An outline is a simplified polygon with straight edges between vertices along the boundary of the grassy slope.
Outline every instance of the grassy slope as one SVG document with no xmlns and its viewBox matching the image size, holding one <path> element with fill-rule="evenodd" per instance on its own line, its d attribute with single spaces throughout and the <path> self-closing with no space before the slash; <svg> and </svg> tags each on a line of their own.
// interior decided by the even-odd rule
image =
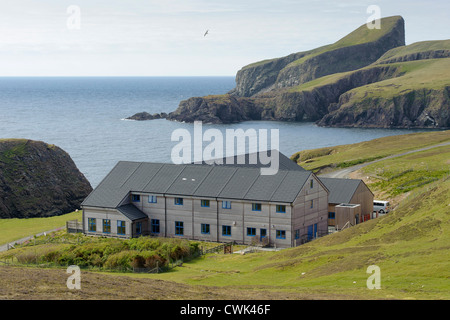
<svg viewBox="0 0 450 320">
<path fill-rule="evenodd" d="M 438 50 L 450 50 L 450 40 L 438 40 L 436 41 L 424 41 L 418 42 L 405 46 L 398 47 L 390 50 L 381 57 L 378 60 L 375 64 L 383 63 L 383 61 L 390 60 L 396 58 L 402 57 L 420 52 L 424 52 Z"/>
<path fill-rule="evenodd" d="M 450 130 L 445 131 L 439 131 L 416 133 L 404 135 L 386 137 L 358 143 L 354 144 L 300 151 L 290 157 L 307 170 L 317 171 L 324 168 L 329 168 L 344 167 L 348 165 L 367 162 L 378 158 L 382 158 L 390 155 L 397 154 L 416 149 L 450 141 Z"/>
<path fill-rule="evenodd" d="M 69 220 L 73 220 L 77 219 L 81 221 L 82 217 L 81 211 L 77 212 L 74 212 L 59 216 L 45 218 L 13 219 L 0 219 L 0 230 L 3 230 L 0 234 L 0 245 L 14 241 L 19 239 L 37 234 L 46 231 L 65 226 L 65 222 Z"/>
<path fill-rule="evenodd" d="M 450 185 L 449 168 L 450 146 L 436 150 L 420 152 L 393 159 L 383 161 L 366 168 L 366 173 L 377 173 L 380 168 L 385 168 L 386 177 L 391 177 L 400 170 L 412 167 L 422 174 L 425 163 L 428 174 L 444 171 L 439 180 L 414 188 L 396 210 L 384 217 L 366 222 L 341 232 L 314 241 L 296 248 L 288 249 L 278 252 L 226 256 L 222 255 L 207 256 L 169 273 L 150 277 L 192 284 L 248 289 L 293 292 L 309 292 L 313 298 L 331 294 L 338 298 L 450 299 L 449 266 L 450 242 Z M 367 274 L 367 267 L 374 264 L 381 268 L 381 290 L 368 290 L 366 286 Z M 390 181 L 394 187 L 404 183 L 405 176 L 400 176 Z"/>
<path fill-rule="evenodd" d="M 349 46 L 372 42 L 377 40 L 389 32 L 394 27 L 400 16 L 391 16 L 393 17 L 381 18 L 381 23 L 382 29 L 368 29 L 366 23 L 343 38 L 332 44 L 326 45 L 304 52 L 306 55 L 303 57 L 290 63 L 287 67 L 300 64 L 311 58 L 326 52 Z M 279 58 L 275 58 L 273 59 L 268 59 L 256 62 L 243 67 L 242 70 L 269 63 Z"/>
</svg>

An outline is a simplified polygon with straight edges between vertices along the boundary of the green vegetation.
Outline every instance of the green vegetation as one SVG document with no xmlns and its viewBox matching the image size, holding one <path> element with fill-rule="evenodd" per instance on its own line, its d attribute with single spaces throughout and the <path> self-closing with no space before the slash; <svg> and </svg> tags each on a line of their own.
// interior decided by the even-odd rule
<svg viewBox="0 0 450 320">
<path fill-rule="evenodd" d="M 295 161 L 304 168 L 315 172 L 319 172 L 325 169 L 333 169 L 350 165 L 368 162 L 377 159 L 433 145 L 450 141 L 450 130 L 445 131 L 436 131 L 386 137 L 381 138 L 354 144 L 300 151 L 291 156 L 291 159 Z"/>
<path fill-rule="evenodd" d="M 392 49 L 385 53 L 376 63 L 377 64 L 384 63 L 385 61 L 410 55 L 419 53 L 440 50 L 438 51 L 450 50 L 450 40 L 439 40 L 435 41 L 426 41 L 418 42 L 411 44 L 407 46 L 403 46 Z"/>
<path fill-rule="evenodd" d="M 133 268 L 146 268 L 167 267 L 169 262 L 181 259 L 188 259 L 199 254 L 200 243 L 180 239 L 143 237 L 125 240 L 113 238 L 89 237 L 82 234 L 69 234 L 64 230 L 45 235 L 26 242 L 0 255 L 0 259 L 10 259 L 21 264 L 33 264 L 37 263 L 58 266 L 76 265 L 86 268 L 96 268 L 100 270 L 129 270 Z"/>
<path fill-rule="evenodd" d="M 361 169 L 364 174 L 371 177 L 372 182 L 369 187 L 375 192 L 382 195 L 387 198 L 408 192 L 443 178 L 450 175 L 450 146 L 444 146 L 403 156 L 398 158 L 388 159 L 379 163 L 375 163 Z"/>
<path fill-rule="evenodd" d="M 0 219 L 0 228 L 2 231 L 0 234 L 0 244 L 9 243 L 33 235 L 65 226 L 66 221 L 71 220 L 77 220 L 81 221 L 82 216 L 82 212 L 78 211 L 58 216 L 41 218 L 35 218 L 21 219 L 17 218 L 9 219 Z"/>
</svg>

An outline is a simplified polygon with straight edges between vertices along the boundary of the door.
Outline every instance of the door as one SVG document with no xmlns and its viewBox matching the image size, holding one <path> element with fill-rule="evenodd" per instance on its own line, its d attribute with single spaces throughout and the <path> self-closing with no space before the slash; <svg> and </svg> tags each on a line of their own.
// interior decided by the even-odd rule
<svg viewBox="0 0 450 320">
<path fill-rule="evenodd" d="M 316 238 L 317 236 L 317 224 L 314 224 L 309 226 L 308 227 L 307 237 L 308 241 L 309 241 Z"/>
<path fill-rule="evenodd" d="M 267 229 L 260 229 L 260 241 L 262 241 L 267 235 Z"/>
</svg>

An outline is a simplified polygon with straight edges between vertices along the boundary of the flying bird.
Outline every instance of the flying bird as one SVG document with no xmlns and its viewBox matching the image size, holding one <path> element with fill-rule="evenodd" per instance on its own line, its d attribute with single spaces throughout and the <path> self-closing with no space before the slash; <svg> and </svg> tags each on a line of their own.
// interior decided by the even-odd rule
<svg viewBox="0 0 450 320">
<path fill-rule="evenodd" d="M 208 34 L 209 30 L 205 30 L 207 31 L 204 33 L 204 37 Z"/>
</svg>

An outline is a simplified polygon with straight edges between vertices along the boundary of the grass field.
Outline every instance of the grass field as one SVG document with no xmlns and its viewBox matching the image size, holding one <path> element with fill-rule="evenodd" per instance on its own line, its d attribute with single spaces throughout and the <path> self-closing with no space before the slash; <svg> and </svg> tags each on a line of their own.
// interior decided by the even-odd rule
<svg viewBox="0 0 450 320">
<path fill-rule="evenodd" d="M 13 219 L 0 219 L 0 228 L 2 231 L 0 234 L 0 245 L 4 244 L 43 232 L 65 226 L 66 221 L 78 219 L 81 222 L 82 215 L 81 211 L 78 211 L 59 216 L 45 218 Z"/>
</svg>

